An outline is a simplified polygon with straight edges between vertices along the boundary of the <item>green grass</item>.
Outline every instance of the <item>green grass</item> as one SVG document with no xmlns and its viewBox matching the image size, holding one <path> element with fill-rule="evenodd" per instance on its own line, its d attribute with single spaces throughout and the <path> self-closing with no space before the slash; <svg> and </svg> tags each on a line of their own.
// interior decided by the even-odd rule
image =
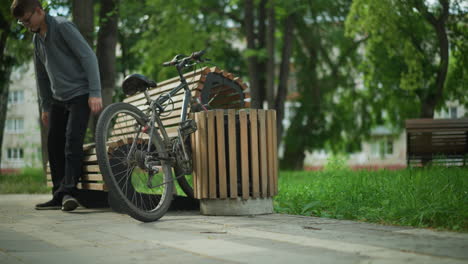
<svg viewBox="0 0 468 264">
<path fill-rule="evenodd" d="M 162 186 L 154 188 L 149 188 L 147 185 L 148 176 L 145 172 L 137 171 L 139 172 L 134 172 L 132 175 L 132 183 L 135 188 L 137 192 L 149 194 L 162 194 L 164 189 L 164 187 Z M 160 174 L 155 175 L 151 183 L 155 186 L 163 183 L 163 176 L 160 172 Z M 186 197 L 186 195 L 179 185 L 176 180 L 174 180 L 177 193 L 177 195 Z M 186 177 L 188 182 L 192 182 L 192 175 L 186 175 L 185 177 Z"/>
<path fill-rule="evenodd" d="M 353 171 L 341 168 L 329 168 L 323 171 L 313 172 L 281 172 L 279 178 L 279 194 L 275 198 L 275 210 L 280 213 L 284 213 L 374 222 L 386 224 L 401 225 L 468 232 L 468 168 L 450 168 L 434 167 L 421 169 L 410 169 L 395 171 L 382 170 L 378 171 Z"/>
<path fill-rule="evenodd" d="M 46 178 L 42 169 L 32 168 L 26 168 L 19 173 L 4 175 L 0 174 L 0 194 L 26 193 L 51 193 L 51 188 L 46 186 Z"/>
<path fill-rule="evenodd" d="M 0 194 L 10 194 L 27 193 L 31 194 L 38 193 L 51 193 L 51 188 L 46 186 L 46 178 L 41 168 L 25 168 L 18 173 L 10 174 L 0 174 Z M 150 189 L 146 186 L 147 176 L 146 174 L 139 173 L 135 173 L 131 180 L 133 184 L 139 192 L 155 194 L 160 194 L 162 191 L 162 187 Z M 178 195 L 186 196 L 177 183 L 176 186 Z M 161 183 L 161 177 L 155 177 L 152 182 L 156 185 Z M 188 174 L 188 181 L 190 182 L 192 176 Z"/>
</svg>

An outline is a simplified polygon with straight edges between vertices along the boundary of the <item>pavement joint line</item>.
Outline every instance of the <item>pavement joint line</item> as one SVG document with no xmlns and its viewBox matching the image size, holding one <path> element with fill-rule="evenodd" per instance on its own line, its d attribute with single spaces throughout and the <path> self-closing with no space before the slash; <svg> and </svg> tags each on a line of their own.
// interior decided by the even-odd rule
<svg viewBox="0 0 468 264">
<path fill-rule="evenodd" d="M 236 234 L 238 235 L 265 239 L 266 238 L 273 240 L 307 246 L 322 248 L 342 252 L 354 254 L 358 253 L 365 256 L 379 258 L 386 258 L 391 255 L 392 259 L 397 257 L 402 260 L 406 259 L 409 257 L 423 258 L 430 257 L 428 258 L 442 259 L 459 260 L 458 258 L 429 255 L 422 254 L 418 252 L 405 252 L 398 250 L 390 249 L 381 247 L 358 244 L 353 244 L 344 242 L 313 238 L 303 237 L 281 233 L 260 231 L 253 229 L 244 229 L 242 230 L 236 230 L 231 234 Z"/>
<path fill-rule="evenodd" d="M 402 261 L 409 258 L 427 258 L 444 260 L 457 260 L 464 261 L 460 263 L 466 263 L 466 260 L 453 257 L 432 255 L 424 253 L 409 251 L 390 249 L 381 247 L 337 241 L 324 239 L 312 238 L 301 236 L 293 235 L 277 232 L 256 230 L 258 229 L 235 227 L 225 230 L 228 234 L 261 239 L 267 239 L 275 241 L 317 248 L 321 248 L 341 252 L 353 254 L 358 254 L 364 256 L 378 258 L 389 258 L 393 259 L 397 257 Z M 204 223 L 200 222 L 196 224 L 187 223 L 187 225 L 200 228 Z"/>
<path fill-rule="evenodd" d="M 235 263 L 240 264 L 244 262 L 229 260 L 215 256 L 207 254 L 203 254 L 199 252 L 190 250 L 187 249 L 178 245 L 176 245 L 173 243 L 166 243 L 159 241 L 150 240 L 149 242 L 153 243 L 157 245 L 168 247 L 174 249 L 175 249 L 186 252 L 190 254 L 196 255 L 202 257 L 211 259 L 224 262 L 227 263 Z"/>
<path fill-rule="evenodd" d="M 391 231 L 391 232 L 399 234 L 403 234 L 416 236 L 421 235 L 427 235 L 436 237 L 447 238 L 458 239 L 462 239 L 466 237 L 466 233 L 457 233 L 442 231 L 436 231 L 424 229 L 416 228 L 412 228 L 408 229 L 400 230 Z"/>
<path fill-rule="evenodd" d="M 21 258 L 18 256 L 14 255 L 7 251 L 5 251 L 1 248 L 0 247 L 0 251 L 9 257 L 13 258 L 19 262 L 24 263 L 25 263 L 22 258 Z"/>
<path fill-rule="evenodd" d="M 39 231 L 35 228 L 33 226 L 21 223 L 17 223 L 12 227 L 8 227 L 12 230 L 16 232 L 21 233 L 28 235 L 32 237 L 51 244 L 58 247 L 63 248 L 68 245 L 69 246 L 87 245 L 90 241 L 86 241 L 72 238 L 73 237 L 68 237 L 67 240 L 58 241 L 53 238 L 63 237 L 63 232 L 55 231 L 48 228 L 47 232 L 48 232 L 49 236 L 43 236 L 43 230 Z M 0 224 L 0 228 L 1 227 L 6 225 Z"/>
</svg>

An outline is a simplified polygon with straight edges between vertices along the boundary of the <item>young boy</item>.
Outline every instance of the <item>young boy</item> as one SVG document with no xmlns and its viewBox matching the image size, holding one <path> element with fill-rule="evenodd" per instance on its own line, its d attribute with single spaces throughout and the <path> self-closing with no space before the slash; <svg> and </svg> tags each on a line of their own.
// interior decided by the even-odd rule
<svg viewBox="0 0 468 264">
<path fill-rule="evenodd" d="M 11 11 L 14 17 L 34 35 L 33 37 L 36 78 L 42 110 L 42 123 L 49 128 L 48 135 L 48 149 L 50 166 L 53 183 L 53 198 L 48 202 L 36 205 L 36 209 L 40 210 L 51 209 L 61 209 L 65 211 L 72 211 L 79 206 L 76 196 L 76 184 L 82 172 L 83 151 L 82 147 L 90 112 L 96 115 L 102 108 L 102 103 L 99 71 L 96 56 L 74 24 L 62 17 L 52 17 L 44 11 L 39 0 L 13 0 L 11 7 Z"/>
</svg>

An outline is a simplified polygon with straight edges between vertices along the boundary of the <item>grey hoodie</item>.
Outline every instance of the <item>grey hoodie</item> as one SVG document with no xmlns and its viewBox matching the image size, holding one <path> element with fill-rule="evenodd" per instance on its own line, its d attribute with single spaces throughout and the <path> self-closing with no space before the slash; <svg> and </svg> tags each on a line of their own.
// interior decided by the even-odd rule
<svg viewBox="0 0 468 264">
<path fill-rule="evenodd" d="M 35 60 L 36 77 L 40 98 L 41 105 L 44 112 L 49 112 L 52 98 L 61 101 L 65 101 L 77 96 L 87 94 L 91 97 L 101 97 L 101 89 L 98 64 L 97 59 L 93 51 L 73 23 L 62 17 L 53 17 L 46 14 L 47 32 L 44 38 L 38 33 L 34 34 L 33 39 L 35 50 L 34 56 Z"/>
</svg>

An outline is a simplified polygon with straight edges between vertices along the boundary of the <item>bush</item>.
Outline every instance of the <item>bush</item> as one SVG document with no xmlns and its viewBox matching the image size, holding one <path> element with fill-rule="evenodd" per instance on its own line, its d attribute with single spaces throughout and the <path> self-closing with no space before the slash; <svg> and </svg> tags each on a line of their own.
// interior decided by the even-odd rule
<svg viewBox="0 0 468 264">
<path fill-rule="evenodd" d="M 50 193 L 51 188 L 46 186 L 46 177 L 43 172 L 42 168 L 25 168 L 19 173 L 10 174 L 6 174 L 0 175 L 0 194 L 25 193 Z"/>
</svg>

